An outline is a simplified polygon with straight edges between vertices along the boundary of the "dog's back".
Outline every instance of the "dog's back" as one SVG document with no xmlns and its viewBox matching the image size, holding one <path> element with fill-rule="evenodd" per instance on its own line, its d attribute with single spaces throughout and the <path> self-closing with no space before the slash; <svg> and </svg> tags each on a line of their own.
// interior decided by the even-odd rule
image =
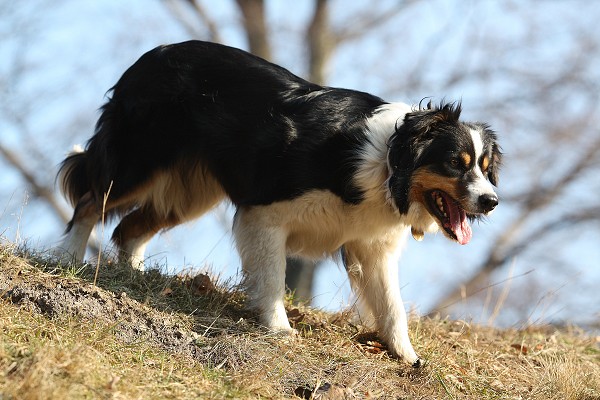
<svg viewBox="0 0 600 400">
<path fill-rule="evenodd" d="M 89 141 L 84 154 L 74 155 L 64 161 L 61 171 L 63 189 L 74 205 L 88 191 L 92 191 L 95 202 L 100 202 L 112 183 L 111 198 L 120 198 L 149 182 L 157 173 L 182 162 L 187 164 L 184 169 L 194 168 L 196 163 L 218 159 L 220 163 L 210 166 L 214 169 L 224 161 L 231 160 L 226 171 L 216 171 L 220 175 L 236 175 L 231 169 L 238 165 L 245 169 L 243 154 L 239 154 L 242 147 L 246 153 L 253 153 L 253 142 L 247 141 L 243 146 L 239 146 L 239 136 L 243 136 L 245 127 L 259 124 L 266 116 L 265 100 L 261 95 L 272 99 L 297 80 L 299 86 L 303 82 L 287 71 L 242 51 L 211 43 L 193 41 L 175 45 L 159 47 L 145 54 L 127 70 L 112 89 L 112 96 L 102 108 L 95 135 Z M 247 103 L 245 97 L 251 94 L 255 100 Z M 230 186 L 241 187 L 246 182 L 237 182 Z M 270 139 L 266 145 L 276 146 Z M 285 76 L 286 80 L 280 80 L 278 76 Z M 263 73 L 266 67 L 270 73 Z"/>
<path fill-rule="evenodd" d="M 192 170 L 200 165 L 211 172 L 223 186 L 229 197 L 236 204 L 264 204 L 298 194 L 320 180 L 326 185 L 339 178 L 323 176 L 323 171 L 337 169 L 336 164 L 315 169 L 316 164 L 333 163 L 328 158 L 328 148 L 342 146 L 349 136 L 335 137 L 336 131 L 364 121 L 364 116 L 384 101 L 365 93 L 339 89 L 327 89 L 307 82 L 280 67 L 240 50 L 212 43 L 192 41 L 176 45 L 162 46 L 147 53 L 128 69 L 112 89 L 112 96 L 102 109 L 95 134 L 88 143 L 85 156 L 81 154 L 65 160 L 61 173 L 64 191 L 75 205 L 84 193 L 91 191 L 96 203 L 100 203 L 111 184 L 111 198 L 118 199 L 147 185 L 158 173 L 182 163 L 182 171 Z M 365 124 L 356 128 L 358 136 L 350 140 L 359 141 Z M 309 177 L 299 176 L 297 170 L 305 171 Z M 356 121 L 349 120 L 348 115 L 355 115 Z M 126 201 L 118 210 L 129 207 Z M 335 108 L 345 110 L 341 114 Z"/>
</svg>

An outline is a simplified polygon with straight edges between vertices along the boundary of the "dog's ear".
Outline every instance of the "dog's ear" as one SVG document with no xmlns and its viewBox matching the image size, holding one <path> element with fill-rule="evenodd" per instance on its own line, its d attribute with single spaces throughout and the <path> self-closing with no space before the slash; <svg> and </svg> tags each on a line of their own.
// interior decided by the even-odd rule
<svg viewBox="0 0 600 400">
<path fill-rule="evenodd" d="M 432 105 L 431 100 L 424 109 L 419 104 L 419 108 L 413 112 L 407 113 L 404 119 L 404 126 L 411 126 L 411 132 L 414 134 L 424 135 L 433 130 L 438 124 L 449 123 L 454 123 L 458 122 L 462 110 L 462 106 L 460 102 L 450 103 L 441 103 L 438 105 Z"/>
<path fill-rule="evenodd" d="M 499 176 L 499 170 L 501 166 L 502 162 L 503 156 L 501 149 L 497 141 L 497 136 L 495 132 L 486 124 L 481 124 L 480 122 L 479 126 L 482 131 L 482 137 L 485 143 L 486 143 L 486 147 L 491 149 L 489 156 L 489 165 L 487 168 L 487 176 L 489 180 L 494 186 L 498 186 Z"/>
<path fill-rule="evenodd" d="M 445 103 L 435 106 L 429 102 L 425 108 L 421 107 L 406 114 L 401 125 L 396 127 L 396 131 L 391 137 L 388 143 L 388 165 L 390 176 L 388 182 L 388 189 L 399 212 L 404 214 L 408 212 L 409 204 L 409 193 L 413 171 L 418 167 L 420 158 L 434 139 L 437 128 L 444 124 L 453 124 L 458 121 L 461 111 L 461 103 Z"/>
<path fill-rule="evenodd" d="M 490 165 L 488 168 L 488 177 L 490 181 L 494 186 L 498 186 L 499 174 L 499 169 L 501 165 L 502 161 L 502 153 L 500 148 L 498 144 L 494 143 L 492 146 L 492 153 Z"/>
<path fill-rule="evenodd" d="M 389 178 L 387 183 L 390 196 L 396 207 L 401 214 L 408 214 L 409 202 L 409 193 L 411 176 L 414 169 L 414 155 L 410 143 L 410 138 L 403 131 L 400 127 L 391 137 L 388 143 L 388 151 L 387 158 Z"/>
</svg>

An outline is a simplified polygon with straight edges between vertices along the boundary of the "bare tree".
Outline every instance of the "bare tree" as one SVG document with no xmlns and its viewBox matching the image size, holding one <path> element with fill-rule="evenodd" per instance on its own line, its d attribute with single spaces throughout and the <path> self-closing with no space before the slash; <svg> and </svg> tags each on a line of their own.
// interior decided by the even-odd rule
<svg viewBox="0 0 600 400">
<path fill-rule="evenodd" d="M 429 3 L 407 0 L 374 5 L 368 2 L 313 1 L 305 19 L 289 18 L 277 25 L 268 14 L 267 2 L 260 0 L 236 0 L 225 3 L 235 10 L 234 19 L 224 20 L 214 12 L 213 3 L 197 0 L 161 0 L 165 11 L 163 23 L 178 25 L 188 37 L 223 41 L 225 27 L 237 26 L 251 52 L 275 62 L 277 36 L 284 34 L 294 37 L 302 51 L 293 67 L 315 83 L 327 85 L 343 74 L 353 80 L 357 87 L 391 99 L 398 98 L 417 102 L 425 96 L 459 98 L 465 94 L 466 113 L 489 122 L 499 132 L 506 155 L 501 181 L 501 206 L 486 227 L 486 241 L 477 258 L 470 258 L 470 276 L 462 282 L 455 281 L 445 287 L 446 292 L 432 308 L 431 313 L 450 313 L 472 296 L 485 293 L 515 257 L 544 270 L 557 267 L 546 259 L 562 253 L 560 246 L 549 247 L 557 240 L 567 241 L 578 232 L 600 233 L 600 183 L 596 177 L 600 170 L 600 109 L 600 39 L 596 33 L 597 11 L 586 1 L 576 1 L 576 6 L 547 2 L 539 5 L 532 2 L 489 4 L 458 1 L 446 10 L 447 19 L 437 18 L 438 25 L 422 29 L 421 22 L 431 18 Z M 32 116 L 40 99 L 57 96 L 61 93 L 21 93 L 17 87 L 22 78 L 40 72 L 23 57 L 24 52 L 12 51 L 4 58 L 9 61 L 0 73 L 0 89 L 8 95 L 0 97 L 0 128 L 9 126 L 20 145 L 0 135 L 0 158 L 30 189 L 33 202 L 43 203 L 63 221 L 70 213 L 53 190 L 53 173 L 47 167 L 49 150 L 31 130 Z M 37 29 L 30 11 L 17 13 L 17 2 L 0 0 L 0 20 L 7 21 L 0 32 L 17 43 L 12 48 L 24 49 L 32 45 L 31 34 Z M 288 269 L 289 285 L 296 288 L 298 297 L 309 298 L 315 265 Z M 560 269 L 575 269 L 579 263 L 592 264 L 589 260 L 572 260 L 560 263 Z M 93 121 L 93 117 L 80 111 L 74 114 L 73 131 L 81 120 Z M 580 235 L 581 246 L 594 246 L 589 235 Z M 460 261 L 446 260 L 443 268 L 460 268 Z M 51 5 L 40 0 L 38 7 Z M 493 17 L 501 14 L 501 23 Z"/>
<path fill-rule="evenodd" d="M 502 230 L 490 240 L 487 251 L 469 278 L 449 290 L 430 311 L 430 315 L 445 314 L 471 296 L 483 293 L 493 283 L 494 275 L 517 257 L 531 255 L 533 259 L 543 259 L 544 252 L 557 254 L 560 250 L 547 247 L 553 237 L 560 236 L 567 238 L 577 230 L 599 229 L 600 203 L 589 194 L 600 191 L 599 181 L 591 178 L 600 172 L 600 138 L 599 75 L 594 68 L 600 65 L 600 40 L 590 34 L 594 28 L 592 20 L 579 21 L 577 15 L 562 14 L 566 29 L 560 36 L 549 40 L 567 40 L 570 45 L 558 46 L 548 53 L 539 50 L 549 38 L 542 36 L 535 14 L 525 6 L 514 10 L 521 21 L 531 21 L 525 27 L 525 41 L 498 42 L 499 38 L 469 37 L 464 43 L 481 43 L 500 53 L 512 51 L 512 57 L 523 60 L 529 60 L 536 70 L 521 65 L 484 63 L 473 69 L 461 67 L 450 70 L 444 84 L 448 88 L 486 81 L 511 81 L 511 91 L 491 98 L 484 94 L 480 100 L 481 114 L 497 121 L 503 132 L 502 136 L 512 152 L 507 155 L 506 173 L 509 187 L 504 193 L 502 203 L 514 210 L 504 222 Z M 578 263 L 585 260 L 573 260 L 571 265 L 561 264 L 560 268 L 576 268 Z M 513 130 L 521 131 L 526 137 L 509 134 Z M 519 185 L 510 185 L 510 178 L 520 180 Z M 466 56 L 472 50 L 465 47 L 461 56 Z"/>
<path fill-rule="evenodd" d="M 269 42 L 269 36 L 265 18 L 265 6 L 263 0 L 235 0 L 243 17 L 242 20 L 246 35 L 250 52 L 267 60 L 271 60 L 271 48 Z"/>
<path fill-rule="evenodd" d="M 332 40 L 329 31 L 329 23 L 327 13 L 328 7 L 327 0 L 318 0 L 315 4 L 315 10 L 307 29 L 306 40 L 309 51 L 309 80 L 323 85 L 326 80 L 325 71 L 333 49 Z M 266 24 L 264 0 L 236 0 L 238 6 L 243 17 L 243 23 L 250 52 L 268 60 L 272 60 L 269 40 L 269 34 Z M 309 303 L 313 292 L 313 281 L 317 264 L 313 261 L 299 258 L 288 258 L 286 269 L 286 286 L 294 292 L 294 298 Z"/>
<path fill-rule="evenodd" d="M 15 51 L 11 60 L 11 64 L 0 77 L 0 90 L 3 94 L 0 98 L 0 111 L 5 129 L 12 128 L 22 140 L 23 146 L 16 147 L 8 143 L 5 135 L 0 136 L 0 156 L 12 170 L 16 172 L 28 186 L 33 197 L 46 203 L 65 224 L 70 218 L 70 213 L 64 205 L 59 200 L 52 185 L 52 179 L 45 168 L 41 173 L 31 163 L 26 161 L 32 158 L 43 163 L 49 161 L 44 152 L 36 145 L 27 117 L 30 109 L 35 106 L 35 102 L 30 99 L 25 100 L 17 99 L 10 95 L 15 92 L 15 86 L 19 84 L 22 76 L 26 74 L 29 67 L 21 52 Z M 0 6 L 0 11 L 7 24 L 0 33 L 14 39 L 14 47 L 26 46 L 32 39 L 32 30 L 33 26 L 29 25 L 29 29 L 22 29 L 28 25 L 23 24 L 23 16 L 17 13 L 10 5 L 5 3 Z M 14 30 L 16 31 L 21 29 L 19 36 L 10 35 Z"/>
</svg>

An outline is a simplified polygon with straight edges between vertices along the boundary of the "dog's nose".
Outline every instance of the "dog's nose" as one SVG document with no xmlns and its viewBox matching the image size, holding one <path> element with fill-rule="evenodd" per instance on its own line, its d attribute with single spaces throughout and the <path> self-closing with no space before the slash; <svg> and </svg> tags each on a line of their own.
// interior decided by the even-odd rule
<svg viewBox="0 0 600 400">
<path fill-rule="evenodd" d="M 492 193 L 493 194 L 484 194 L 479 197 L 479 204 L 483 211 L 483 212 L 488 213 L 495 209 L 495 208 L 498 204 L 499 201 L 497 195 Z"/>
</svg>

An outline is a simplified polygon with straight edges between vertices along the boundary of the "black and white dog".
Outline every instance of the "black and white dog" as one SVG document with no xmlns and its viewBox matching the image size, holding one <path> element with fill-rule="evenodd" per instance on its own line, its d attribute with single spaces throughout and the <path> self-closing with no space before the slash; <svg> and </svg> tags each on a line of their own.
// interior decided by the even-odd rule
<svg viewBox="0 0 600 400">
<path fill-rule="evenodd" d="M 283 306 L 285 262 L 287 255 L 320 257 L 340 252 L 355 293 L 372 316 L 390 351 L 417 367 L 421 364 L 409 340 L 406 315 L 400 295 L 396 270 L 401 246 L 408 231 L 419 241 L 425 233 L 440 230 L 450 239 L 466 245 L 472 235 L 469 221 L 491 212 L 499 202 L 492 186 L 497 183 L 501 154 L 494 134 L 486 124 L 459 122 L 460 103 L 415 108 L 401 103 L 389 103 L 364 92 L 319 86 L 303 80 L 287 70 L 241 50 L 207 42 L 193 41 L 154 48 L 128 69 L 112 89 L 112 98 L 104 105 L 95 132 L 84 151 L 71 154 L 63 161 L 58 177 L 63 193 L 76 208 L 58 255 L 66 260 L 82 261 L 90 233 L 104 210 L 108 216 L 123 216 L 112 237 L 123 259 L 142 269 L 145 246 L 156 233 L 204 214 L 227 197 L 237 208 L 233 230 L 242 263 L 251 304 L 258 310 L 262 324 L 275 331 L 292 332 Z"/>
</svg>

